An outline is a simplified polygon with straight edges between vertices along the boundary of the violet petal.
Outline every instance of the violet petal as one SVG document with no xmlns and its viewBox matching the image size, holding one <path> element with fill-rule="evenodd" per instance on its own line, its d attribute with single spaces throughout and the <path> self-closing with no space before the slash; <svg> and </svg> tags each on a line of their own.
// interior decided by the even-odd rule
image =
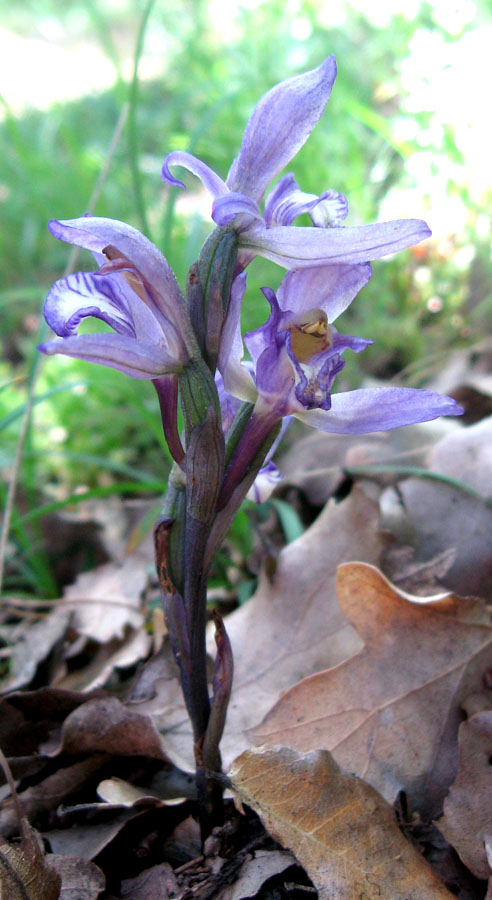
<svg viewBox="0 0 492 900">
<path fill-rule="evenodd" d="M 370 345 L 374 344 L 373 340 L 361 338 L 362 337 L 341 334 L 334 329 L 333 330 L 331 352 L 335 352 L 339 354 L 343 353 L 346 349 L 350 349 L 353 353 L 359 353 L 366 349 Z"/>
<path fill-rule="evenodd" d="M 270 461 L 261 468 L 246 496 L 247 499 L 258 504 L 262 503 L 269 499 L 275 488 L 284 479 L 278 468 L 274 463 Z"/>
<path fill-rule="evenodd" d="M 216 224 L 221 226 L 229 224 L 239 216 L 242 216 L 237 224 L 237 230 L 242 231 L 255 221 L 262 222 L 259 207 L 255 201 L 243 194 L 235 192 L 230 192 L 227 194 L 217 198 L 214 202 L 212 210 L 212 217 Z"/>
<path fill-rule="evenodd" d="M 231 296 L 225 322 L 222 330 L 217 365 L 224 381 L 224 388 L 230 394 L 236 397 L 249 402 L 255 402 L 257 394 L 253 379 L 249 371 L 241 362 L 244 350 L 241 334 L 240 319 L 241 307 L 246 287 L 246 273 L 242 273 L 234 279 L 231 291 Z"/>
<path fill-rule="evenodd" d="M 102 217 L 87 216 L 69 220 L 51 220 L 48 228 L 56 238 L 90 250 L 96 253 L 102 253 L 108 247 L 116 248 L 134 267 L 142 275 L 145 282 L 151 287 L 153 300 L 167 318 L 170 310 L 174 311 L 174 319 L 178 316 L 183 303 L 182 295 L 174 275 L 165 258 L 150 240 L 135 229 L 125 223 Z"/>
<path fill-rule="evenodd" d="M 269 303 L 271 308 L 270 315 L 267 321 L 258 328 L 251 332 L 247 332 L 244 337 L 244 341 L 253 361 L 253 364 L 256 366 L 260 357 L 267 348 L 275 348 L 277 337 L 282 319 L 282 311 L 279 306 L 275 293 L 271 288 L 263 287 L 262 292 Z"/>
<path fill-rule="evenodd" d="M 169 170 L 169 166 L 180 166 L 186 169 L 199 178 L 207 191 L 215 198 L 223 195 L 227 193 L 228 189 L 224 181 L 208 166 L 199 159 L 187 152 L 179 151 L 173 151 L 166 156 L 162 168 L 161 174 L 164 181 L 171 185 L 180 187 L 185 189 L 185 184 L 173 176 Z"/>
<path fill-rule="evenodd" d="M 318 203 L 312 208 L 309 214 L 313 223 L 317 227 L 338 226 L 348 216 L 348 202 L 345 195 L 333 190 L 328 190 L 318 197 Z"/>
<path fill-rule="evenodd" d="M 330 95 L 336 75 L 335 57 L 330 56 L 315 69 L 293 77 L 275 86 L 264 95 L 255 107 L 246 127 L 239 155 L 232 166 L 227 179 L 227 186 L 233 191 L 242 192 L 259 202 L 269 184 L 297 153 L 305 143 L 322 114 Z"/>
<path fill-rule="evenodd" d="M 106 322 L 118 332 L 135 336 L 133 324 L 129 312 L 126 291 L 122 289 L 122 280 L 117 277 L 108 277 L 94 278 L 94 273 L 82 272 L 72 274 L 54 283 L 47 296 L 44 308 L 44 313 L 47 323 L 56 334 L 62 337 L 66 337 L 75 333 L 81 320 L 89 316 L 98 318 Z"/>
<path fill-rule="evenodd" d="M 423 220 L 407 219 L 362 226 L 324 229 L 315 227 L 275 226 L 268 228 L 256 223 L 250 226 L 242 235 L 242 243 L 246 248 L 288 269 L 322 266 L 332 262 L 349 263 L 367 262 L 396 252 L 418 243 L 432 234 Z"/>
<path fill-rule="evenodd" d="M 350 304 L 354 298 L 370 279 L 372 271 L 369 263 L 352 264 L 348 263 L 327 265 L 289 271 L 281 283 L 277 295 L 279 305 L 282 310 L 290 310 L 296 313 L 306 309 L 320 308 L 324 310 L 330 323 L 334 321 Z"/>
<path fill-rule="evenodd" d="M 37 348 L 47 355 L 61 354 L 114 368 L 132 377 L 142 379 L 152 379 L 164 374 L 175 372 L 180 369 L 174 357 L 167 352 L 165 348 L 155 344 L 145 345 L 140 341 L 126 335 L 111 333 L 103 334 L 88 334 L 56 339 L 46 342 Z"/>
<path fill-rule="evenodd" d="M 388 430 L 406 425 L 424 422 L 446 415 L 461 415 L 464 411 L 452 398 L 429 391 L 408 388 L 378 387 L 351 391 L 332 395 L 332 405 L 329 413 L 318 409 L 305 412 L 291 410 L 294 415 L 306 424 L 330 433 L 362 434 Z"/>
<path fill-rule="evenodd" d="M 300 189 L 292 173 L 286 173 L 277 183 L 274 187 L 267 195 L 265 199 L 264 210 L 264 221 L 269 226 L 273 224 L 283 224 L 274 219 L 276 211 L 291 194 Z"/>
<path fill-rule="evenodd" d="M 309 214 L 314 224 L 318 227 L 326 227 L 330 225 L 339 225 L 342 220 L 346 218 L 348 211 L 348 203 L 345 196 L 333 190 L 328 190 L 319 195 L 302 192 L 292 174 L 288 174 L 281 179 L 275 187 L 266 197 L 264 211 L 264 220 L 267 225 L 288 226 L 292 224 L 297 217 L 305 213 Z"/>
</svg>

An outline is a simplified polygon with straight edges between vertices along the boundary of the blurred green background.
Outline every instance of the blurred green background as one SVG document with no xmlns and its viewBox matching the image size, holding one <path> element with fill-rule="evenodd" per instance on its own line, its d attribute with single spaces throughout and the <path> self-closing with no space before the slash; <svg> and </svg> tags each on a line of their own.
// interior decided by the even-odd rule
<svg viewBox="0 0 492 900">
<path fill-rule="evenodd" d="M 41 312 L 45 292 L 66 267 L 70 249 L 48 235 L 47 220 L 83 215 L 104 170 L 118 121 L 124 125 L 95 202 L 94 213 L 127 221 L 149 235 L 167 257 L 182 284 L 210 227 L 210 202 L 195 178 L 188 176 L 186 193 L 168 188 L 160 181 L 161 160 L 172 149 L 188 149 L 225 177 L 254 104 L 275 82 L 319 64 L 328 53 L 336 54 L 339 74 L 328 107 L 309 141 L 290 166 L 303 190 L 318 193 L 331 187 L 348 195 L 350 225 L 397 217 L 424 217 L 433 229 L 433 238 L 416 248 L 374 265 L 374 278 L 345 316 L 347 330 L 375 340 L 375 346 L 350 362 L 345 383 L 354 387 L 366 376 L 388 380 L 407 367 L 407 383 L 418 387 L 455 347 L 468 346 L 490 332 L 492 313 L 492 268 L 490 252 L 490 123 L 486 107 L 487 87 L 492 81 L 492 9 L 484 0 L 395 0 L 383 2 L 332 0 L 158 0 L 147 4 L 132 0 L 21 0 L 0 9 L 0 428 L 0 500 L 4 501 L 17 447 L 29 386 L 35 374 L 35 400 L 23 452 L 7 556 L 5 588 L 56 595 L 57 584 L 44 553 L 41 509 L 46 503 L 62 506 L 73 496 L 154 492 L 166 476 L 157 405 L 152 386 L 107 369 L 57 357 L 36 365 L 36 345 L 46 334 Z M 250 267 L 243 325 L 249 329 L 262 322 L 267 309 L 258 288 L 265 284 L 277 288 L 283 272 L 259 259 Z M 90 257 L 80 254 L 76 268 L 92 268 Z"/>
</svg>

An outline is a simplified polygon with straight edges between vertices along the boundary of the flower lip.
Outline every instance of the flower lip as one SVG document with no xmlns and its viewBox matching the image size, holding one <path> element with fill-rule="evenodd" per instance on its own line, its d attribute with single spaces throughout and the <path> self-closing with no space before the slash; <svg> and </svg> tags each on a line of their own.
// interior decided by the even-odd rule
<svg viewBox="0 0 492 900">
<path fill-rule="evenodd" d="M 287 336 L 286 345 L 287 352 L 293 366 L 294 376 L 294 390 L 295 402 L 293 397 L 290 402 L 299 404 L 298 411 L 302 411 L 321 408 L 327 412 L 331 407 L 331 396 L 330 391 L 336 376 L 344 367 L 347 362 L 337 353 L 321 354 L 318 363 L 308 365 L 312 357 L 306 357 L 306 360 L 300 360 L 292 340 L 293 335 L 291 331 Z"/>
</svg>

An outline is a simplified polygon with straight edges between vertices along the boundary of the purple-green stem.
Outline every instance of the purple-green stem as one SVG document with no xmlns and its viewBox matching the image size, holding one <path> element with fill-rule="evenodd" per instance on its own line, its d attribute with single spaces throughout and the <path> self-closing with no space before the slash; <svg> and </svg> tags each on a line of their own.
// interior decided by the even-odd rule
<svg viewBox="0 0 492 900">
<path fill-rule="evenodd" d="M 230 229 L 217 229 L 206 243 L 199 260 L 189 271 L 187 304 L 197 340 L 197 352 L 179 379 L 179 393 L 185 421 L 185 451 L 180 453 L 181 443 L 168 422 L 176 417 L 161 403 L 166 434 L 171 437 L 173 454 L 178 463 L 172 473 L 162 517 L 155 530 L 156 561 L 171 644 L 179 670 L 183 694 L 192 726 L 201 832 L 203 839 L 222 818 L 222 786 L 212 775 L 222 772 L 219 745 L 223 730 L 232 681 L 232 654 L 222 620 L 215 614 L 217 651 L 212 700 L 209 695 L 206 649 L 206 618 L 207 582 L 211 556 L 207 549 L 216 514 L 217 501 L 225 466 L 225 442 L 222 430 L 219 399 L 213 376 L 223 321 L 226 315 L 237 252 L 237 238 Z"/>
</svg>

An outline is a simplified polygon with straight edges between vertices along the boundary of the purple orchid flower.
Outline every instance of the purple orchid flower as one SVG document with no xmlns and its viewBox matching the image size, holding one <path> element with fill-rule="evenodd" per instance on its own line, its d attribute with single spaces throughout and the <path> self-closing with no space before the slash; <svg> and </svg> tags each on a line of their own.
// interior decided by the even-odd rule
<svg viewBox="0 0 492 900">
<path fill-rule="evenodd" d="M 170 167 L 180 165 L 199 177 L 213 198 L 212 218 L 219 225 L 231 224 L 238 234 L 240 243 L 237 271 L 241 271 L 258 254 L 288 269 L 343 263 L 361 263 L 393 253 L 419 242 L 431 234 L 427 226 L 422 220 L 409 219 L 356 227 L 335 227 L 347 216 L 347 202 L 344 196 L 330 189 L 319 196 L 302 192 L 291 174 L 284 175 L 266 198 L 263 216 L 260 211 L 260 204 L 268 186 L 303 146 L 321 116 L 328 101 L 336 75 L 335 59 L 330 55 L 319 67 L 278 84 L 265 94 L 255 108 L 246 127 L 239 155 L 233 162 L 225 182 L 203 162 L 185 151 L 173 151 L 165 158 L 161 176 L 169 184 L 185 188 L 184 184 L 171 174 Z M 291 224 L 301 213 L 309 213 L 314 226 L 299 228 Z"/>
<path fill-rule="evenodd" d="M 48 294 L 44 309 L 46 321 L 59 337 L 38 347 L 46 355 L 62 354 L 111 367 L 135 378 L 152 380 L 157 391 L 166 435 L 174 458 L 181 461 L 184 455 L 177 433 L 176 419 L 177 401 L 177 376 L 188 362 L 193 348 L 183 297 L 173 273 L 164 257 L 150 241 L 136 230 L 124 223 L 109 219 L 88 216 L 66 221 L 51 221 L 49 227 L 52 234 L 60 240 L 91 250 L 100 266 L 98 271 L 71 274 L 55 283 Z M 77 334 L 79 324 L 87 317 L 97 318 L 112 326 L 113 333 Z"/>
<path fill-rule="evenodd" d="M 50 355 L 59 353 L 113 367 L 135 378 L 152 379 L 161 375 L 180 372 L 188 360 L 185 307 L 180 289 L 166 260 L 149 240 L 126 224 L 105 218 L 83 217 L 75 220 L 50 222 L 49 227 L 52 234 L 59 239 L 92 250 L 101 266 L 98 271 L 72 274 L 56 282 L 48 294 L 44 309 L 46 321 L 59 337 L 40 346 L 41 351 Z M 80 322 L 87 317 L 99 318 L 111 326 L 115 333 L 77 335 Z"/>
<path fill-rule="evenodd" d="M 453 399 L 430 391 L 398 387 L 360 389 L 332 395 L 333 382 L 345 366 L 344 351 L 349 350 L 358 353 L 374 342 L 357 337 L 341 335 L 331 323 L 344 311 L 371 276 L 370 264 L 340 264 L 292 271 L 285 276 L 276 294 L 269 288 L 262 288 L 271 308 L 270 318 L 260 328 L 245 335 L 244 341 L 252 359 L 250 364 L 242 363 L 243 349 L 240 328 L 240 309 L 246 274 L 239 275 L 234 283 L 228 316 L 224 328 L 218 363 L 227 393 L 256 405 L 225 478 L 222 492 L 223 503 L 242 477 L 242 459 L 251 458 L 277 421 L 286 416 L 294 416 L 306 424 L 331 433 L 357 434 L 375 432 L 427 421 L 445 415 L 460 415 L 464 411 Z"/>
</svg>

